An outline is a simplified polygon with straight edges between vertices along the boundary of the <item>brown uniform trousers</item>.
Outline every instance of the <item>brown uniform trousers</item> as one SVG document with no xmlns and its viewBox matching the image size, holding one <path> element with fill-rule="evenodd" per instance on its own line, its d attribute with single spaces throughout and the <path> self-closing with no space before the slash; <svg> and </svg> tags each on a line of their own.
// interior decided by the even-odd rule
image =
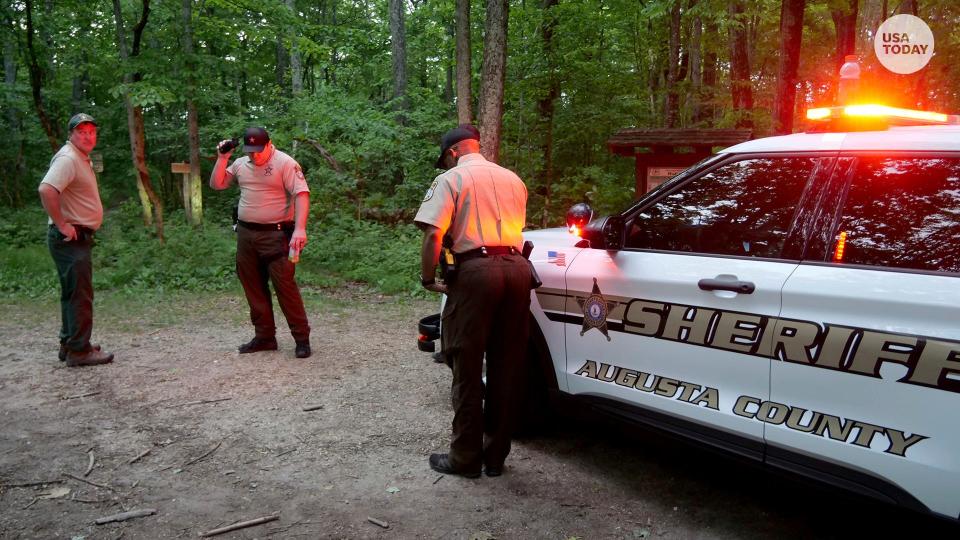
<svg viewBox="0 0 960 540">
<path fill-rule="evenodd" d="M 452 395 L 455 413 L 452 425 L 452 438 L 449 456 L 452 466 L 462 470 L 480 470 L 482 464 L 496 468 L 501 467 L 510 450 L 511 438 L 519 408 L 520 394 L 524 386 L 529 316 L 531 274 L 528 262 L 520 255 L 498 255 L 471 259 L 461 263 L 455 283 L 451 284 L 442 317 L 442 344 L 444 353 L 452 363 L 453 372 Z M 482 378 L 485 353 L 486 357 L 486 378 L 485 393 Z"/>
<path fill-rule="evenodd" d="M 276 328 L 269 286 L 271 282 L 277 295 L 278 302 L 296 342 L 309 341 L 310 328 L 299 288 L 295 280 L 295 265 L 287 259 L 290 232 L 282 230 L 252 230 L 240 225 L 237 229 L 237 250 L 236 261 L 237 273 L 250 308 L 250 317 L 255 329 L 256 338 L 275 338 Z"/>
</svg>

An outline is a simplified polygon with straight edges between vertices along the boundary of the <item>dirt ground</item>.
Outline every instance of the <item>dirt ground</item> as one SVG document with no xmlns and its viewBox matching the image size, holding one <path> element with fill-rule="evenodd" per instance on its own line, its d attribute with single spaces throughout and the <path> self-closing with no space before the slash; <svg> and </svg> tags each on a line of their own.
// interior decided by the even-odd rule
<svg viewBox="0 0 960 540">
<path fill-rule="evenodd" d="M 95 339 L 118 356 L 112 365 L 78 369 L 66 368 L 56 359 L 57 308 L 51 301 L 0 303 L 0 538 L 127 539 L 196 538 L 200 533 L 241 521 L 278 514 L 280 519 L 222 535 L 217 538 L 536 538 L 553 539 L 893 537 L 910 534 L 957 537 L 957 527 L 802 483 L 652 434 L 611 429 L 586 417 L 536 438 L 516 442 L 502 477 L 472 480 L 436 474 L 427 467 L 428 454 L 446 449 L 451 418 L 449 370 L 415 349 L 415 321 L 436 310 L 436 301 L 402 301 L 350 286 L 340 291 L 313 292 L 308 297 L 314 355 L 305 361 L 293 358 L 293 341 L 282 327 L 279 351 L 239 356 L 235 347 L 251 336 L 244 303 L 236 294 L 213 294 L 162 300 L 98 300 Z M 154 509 L 154 515 L 96 526 L 97 518 L 137 509 Z"/>
</svg>

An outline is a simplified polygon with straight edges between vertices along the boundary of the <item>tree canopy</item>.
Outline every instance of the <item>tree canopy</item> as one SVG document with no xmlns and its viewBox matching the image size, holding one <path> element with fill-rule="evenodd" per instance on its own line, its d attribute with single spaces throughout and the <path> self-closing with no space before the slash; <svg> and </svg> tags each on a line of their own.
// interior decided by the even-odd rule
<svg viewBox="0 0 960 540">
<path fill-rule="evenodd" d="M 92 113 L 100 125 L 101 187 L 108 207 L 137 197 L 137 173 L 131 160 L 125 95 L 143 114 L 146 169 L 165 208 L 183 207 L 178 175 L 171 174 L 170 163 L 190 161 L 188 102 L 197 107 L 202 177 L 209 175 L 216 142 L 238 134 L 247 125 L 265 125 L 278 146 L 299 159 L 310 181 L 315 214 L 343 213 L 386 223 L 408 222 L 436 171 L 432 169 L 440 134 L 457 123 L 455 14 L 460 0 L 259 0 L 118 1 L 127 44 L 136 54 L 121 55 L 113 3 L 105 0 L 11 0 L 0 12 L 5 74 L 0 121 L 8 138 L 8 166 L 0 182 L 0 205 L 15 207 L 36 205 L 35 190 L 55 147 L 65 139 L 66 121 L 74 112 Z M 570 203 L 588 199 L 602 210 L 616 210 L 633 198 L 633 160 L 611 155 L 604 143 L 615 131 L 628 127 L 731 127 L 750 124 L 758 136 L 772 133 L 781 49 L 781 2 L 773 0 L 729 1 L 711 0 L 509 0 L 508 13 L 500 162 L 520 173 L 530 188 L 530 224 L 555 223 Z M 862 57 L 864 85 L 878 90 L 890 104 L 960 112 L 960 5 L 950 0 L 811 0 L 804 3 L 793 124 L 798 127 L 807 106 L 831 104 L 839 58 L 852 52 Z M 930 25 L 936 39 L 936 55 L 919 74 L 900 76 L 887 73 L 872 56 L 872 33 L 887 16 L 902 12 L 916 13 Z M 480 96 L 486 11 L 491 2 L 470 2 L 471 100 Z M 233 196 L 204 190 L 203 196 L 220 212 Z M 398 45 L 405 51 L 404 62 L 394 62 Z M 749 101 L 735 95 L 737 90 L 750 92 Z M 190 33 L 183 18 L 189 7 Z"/>
</svg>

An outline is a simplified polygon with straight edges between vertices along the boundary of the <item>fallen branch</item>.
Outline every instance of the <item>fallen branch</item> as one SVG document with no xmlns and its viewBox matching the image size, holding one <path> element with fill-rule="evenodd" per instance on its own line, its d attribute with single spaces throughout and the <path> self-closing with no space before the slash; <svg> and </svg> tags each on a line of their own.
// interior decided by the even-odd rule
<svg viewBox="0 0 960 540">
<path fill-rule="evenodd" d="M 433 485 L 437 484 L 440 480 L 442 480 L 444 476 L 443 475 L 439 475 L 432 483 Z"/>
<path fill-rule="evenodd" d="M 307 412 L 323 409 L 325 405 L 312 405 L 303 408 L 302 411 Z"/>
<path fill-rule="evenodd" d="M 87 477 L 93 469 L 95 464 L 95 454 L 91 449 L 88 453 L 88 466 L 86 470 L 83 474 L 84 477 Z"/>
<path fill-rule="evenodd" d="M 25 506 L 21 508 L 21 510 L 25 510 L 29 508 L 39 501 L 41 499 L 38 497 L 34 497 L 30 503 L 29 503 Z"/>
<path fill-rule="evenodd" d="M 181 466 L 181 470 L 207 457 L 217 450 L 222 444 L 223 439 L 212 448 L 202 455 L 192 460 Z"/>
<path fill-rule="evenodd" d="M 296 137 L 295 140 L 305 142 L 312 146 L 327 162 L 332 169 L 337 172 L 342 172 L 342 169 L 340 165 L 333 155 L 322 146 L 318 141 L 302 137 Z"/>
<path fill-rule="evenodd" d="M 227 397 L 228 398 L 223 398 L 207 400 L 202 400 L 194 401 L 176 405 L 172 405 L 167 408 L 174 408 L 194 405 L 214 403 L 229 400 L 233 398 Z"/>
<path fill-rule="evenodd" d="M 33 487 L 42 485 L 51 484 L 62 483 L 63 481 L 59 479 L 53 479 L 51 480 L 37 481 L 31 482 L 8 484 L 3 484 L 4 487 L 13 488 Z"/>
<path fill-rule="evenodd" d="M 279 519 L 280 515 L 279 513 L 272 515 L 241 522 L 231 525 L 211 530 L 200 534 L 200 537 L 209 537 L 240 529 L 258 525 L 274 521 Z"/>
<path fill-rule="evenodd" d="M 94 392 L 90 392 L 82 394 L 67 396 L 60 398 L 63 400 L 68 400 L 92 396 L 97 395 L 101 393 L 100 391 L 96 391 Z"/>
<path fill-rule="evenodd" d="M 62 475 L 68 478 L 100 488 L 107 489 L 111 491 L 116 491 L 113 487 L 93 482 L 80 477 L 78 477 L 68 473 L 62 473 Z"/>
<path fill-rule="evenodd" d="M 291 453 L 297 450 L 299 448 L 295 447 L 288 450 L 278 454 L 274 457 L 280 457 L 287 454 Z"/>
<path fill-rule="evenodd" d="M 385 529 L 389 529 L 389 525 L 387 522 L 371 517 L 367 516 L 367 521 Z"/>
<path fill-rule="evenodd" d="M 128 462 L 128 464 L 132 464 L 138 461 L 152 452 L 152 448 L 148 448 L 148 449 L 139 454 Z"/>
<path fill-rule="evenodd" d="M 155 509 L 143 509 L 139 510 L 135 510 L 112 515 L 96 519 L 95 524 L 100 525 L 108 523 L 125 521 L 131 519 L 153 515 L 157 512 Z"/>
</svg>

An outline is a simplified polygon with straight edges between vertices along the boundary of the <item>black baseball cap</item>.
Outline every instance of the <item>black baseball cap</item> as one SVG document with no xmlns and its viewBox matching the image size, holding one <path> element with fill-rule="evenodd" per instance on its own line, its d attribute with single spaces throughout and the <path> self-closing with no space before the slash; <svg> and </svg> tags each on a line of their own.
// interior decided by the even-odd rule
<svg viewBox="0 0 960 540">
<path fill-rule="evenodd" d="M 84 113 L 78 113 L 71 117 L 68 123 L 68 131 L 71 131 L 79 125 L 83 123 L 90 123 L 97 127 L 98 125 L 92 116 Z"/>
<path fill-rule="evenodd" d="M 464 140 L 471 139 L 480 141 L 480 133 L 478 129 L 471 124 L 462 124 L 450 130 L 443 135 L 441 139 L 441 149 L 439 157 L 435 164 L 435 168 L 442 169 L 444 168 L 442 163 L 444 154 L 454 145 Z"/>
<path fill-rule="evenodd" d="M 261 152 L 270 140 L 269 135 L 265 129 L 261 127 L 250 127 L 245 130 L 243 141 L 243 152 Z"/>
</svg>

